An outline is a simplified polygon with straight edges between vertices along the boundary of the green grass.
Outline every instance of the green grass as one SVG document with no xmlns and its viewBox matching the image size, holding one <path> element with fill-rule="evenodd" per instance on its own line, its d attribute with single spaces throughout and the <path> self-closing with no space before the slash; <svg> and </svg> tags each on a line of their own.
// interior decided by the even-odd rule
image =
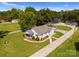
<svg viewBox="0 0 79 59">
<path fill-rule="evenodd" d="M 33 54 L 34 53 L 48 44 L 48 41 L 41 43 L 32 43 L 22 40 L 24 39 L 23 34 L 24 33 L 20 32 L 18 33 L 17 33 L 5 36 L 2 38 L 0 38 L 0 54 L 1 58 L 3 56 L 29 56 Z M 0 31 L 15 31 L 20 29 L 20 26 L 17 24 L 0 24 Z M 7 45 L 6 43 L 7 41 Z"/>
<path fill-rule="evenodd" d="M 48 57 L 53 57 L 51 56 L 59 57 L 64 56 L 62 57 L 66 57 L 69 56 L 67 57 L 73 56 L 71 57 L 75 56 L 73 57 L 78 56 L 79 58 L 79 51 L 76 50 L 75 46 L 75 42 L 79 42 L 79 26 L 78 29 L 75 33 L 74 36 L 72 36 L 62 44 L 48 55 Z"/>
<path fill-rule="evenodd" d="M 10 23 L 12 24 L 0 24 L 0 31 L 15 31 L 20 29 L 20 28 L 19 24 L 14 24 Z"/>
<path fill-rule="evenodd" d="M 23 34 L 22 32 L 14 34 L 13 34 L 3 37 L 5 38 L 0 38 L 0 56 L 29 56 L 33 54 L 35 52 L 42 48 L 48 44 L 48 41 L 41 43 L 32 43 L 22 40 L 24 39 Z M 7 45 L 5 44 L 6 40 L 8 42 Z"/>
<path fill-rule="evenodd" d="M 63 30 L 67 30 L 67 31 L 71 30 L 71 28 L 67 26 L 58 25 L 57 28 L 58 29 Z"/>
<path fill-rule="evenodd" d="M 62 36 L 63 34 L 63 33 L 56 31 L 55 30 L 55 34 L 52 36 L 58 38 Z"/>
</svg>

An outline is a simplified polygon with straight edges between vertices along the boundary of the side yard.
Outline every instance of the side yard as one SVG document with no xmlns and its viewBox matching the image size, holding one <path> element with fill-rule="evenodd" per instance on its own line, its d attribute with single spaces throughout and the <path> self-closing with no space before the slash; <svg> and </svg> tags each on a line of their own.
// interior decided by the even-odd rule
<svg viewBox="0 0 79 59">
<path fill-rule="evenodd" d="M 71 37 L 67 40 L 61 45 L 49 54 L 48 57 L 53 57 L 53 56 L 57 57 L 61 57 L 61 56 L 65 57 L 69 56 L 67 57 L 74 56 L 79 56 L 79 51 L 76 50 L 75 42 L 76 43 L 77 42 L 79 42 L 79 26 L 78 29 L 75 33 L 74 36 Z M 78 44 L 79 44 L 79 43 L 78 43 Z"/>
</svg>

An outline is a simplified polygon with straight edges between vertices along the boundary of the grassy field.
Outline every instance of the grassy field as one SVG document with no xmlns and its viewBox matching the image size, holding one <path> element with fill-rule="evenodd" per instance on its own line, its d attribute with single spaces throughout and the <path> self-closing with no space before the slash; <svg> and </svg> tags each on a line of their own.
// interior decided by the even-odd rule
<svg viewBox="0 0 79 59">
<path fill-rule="evenodd" d="M 24 33 L 21 32 L 17 33 L 5 36 L 2 38 L 0 38 L 0 56 L 29 56 L 33 54 L 35 52 L 42 48 L 48 44 L 48 41 L 47 41 L 43 43 L 33 43 L 27 42 L 22 39 L 24 39 L 23 34 Z M 21 27 L 17 24 L 0 24 L 0 31 L 13 31 L 21 29 L 19 28 Z"/>
<path fill-rule="evenodd" d="M 63 34 L 63 33 L 56 31 L 55 30 L 55 34 L 52 36 L 58 38 L 62 36 Z"/>
<path fill-rule="evenodd" d="M 76 47 L 75 44 L 76 42 L 78 42 L 78 44 L 79 44 L 79 26 L 77 32 L 75 32 L 74 36 L 71 37 L 63 43 L 64 43 L 54 50 L 54 51 L 53 51 L 48 55 L 48 57 L 56 56 L 55 57 L 61 57 L 62 55 L 64 57 L 68 56 L 69 58 L 70 56 L 78 56 L 79 57 L 79 51 L 78 50 L 76 50 L 75 46 Z M 78 46 L 79 46 L 79 45 Z"/>
<path fill-rule="evenodd" d="M 25 38 L 23 37 L 23 33 L 22 32 L 16 33 L 16 34 L 11 34 L 11 35 L 4 36 L 3 38 L 0 38 L 0 56 L 29 56 L 31 55 L 48 44 L 49 42 L 47 41 L 42 43 L 30 43 L 30 42 L 27 42 L 23 40 Z M 20 26 L 18 24 L 0 24 L 0 31 L 15 31 L 15 30 L 19 30 L 20 29 Z M 55 32 L 56 34 L 54 36 L 57 37 L 57 38 L 60 37 L 61 35 L 63 35 L 62 33 L 59 33 L 59 32 Z M 56 54 L 56 55 L 53 55 L 53 56 L 57 56 L 57 54 L 56 53 L 58 53 L 59 51 L 56 51 L 52 53 L 49 56 L 52 56 L 52 54 Z M 69 42 L 70 46 L 73 45 L 70 42 L 72 40 L 70 39 L 70 41 L 69 40 L 67 44 L 66 43 L 63 43 L 67 45 Z M 58 50 L 60 50 L 59 47 Z M 62 52 L 63 49 L 60 52 Z M 64 48 L 65 50 L 66 48 Z M 59 57 L 60 55 L 58 55 Z M 62 28 L 62 27 L 61 28 Z M 64 27 L 65 28 L 65 27 Z M 69 45 L 68 46 L 69 46 Z M 62 47 L 61 47 L 62 48 Z M 69 48 L 69 47 L 68 47 Z"/>
<path fill-rule="evenodd" d="M 24 39 L 23 34 L 22 32 L 14 34 L 13 34 L 3 37 L 5 38 L 0 38 L 0 56 L 29 56 L 33 54 L 35 52 L 42 48 L 48 44 L 48 41 L 47 41 L 43 43 L 33 43 L 27 42 L 22 39 Z M 6 43 L 7 41 L 7 45 Z"/>
<path fill-rule="evenodd" d="M 67 26 L 58 25 L 57 28 L 58 29 L 63 30 L 67 30 L 67 31 L 71 30 L 71 28 Z"/>
<path fill-rule="evenodd" d="M 20 29 L 20 28 L 19 24 L 14 24 L 10 23 L 12 24 L 0 24 L 0 31 L 15 31 Z"/>
</svg>

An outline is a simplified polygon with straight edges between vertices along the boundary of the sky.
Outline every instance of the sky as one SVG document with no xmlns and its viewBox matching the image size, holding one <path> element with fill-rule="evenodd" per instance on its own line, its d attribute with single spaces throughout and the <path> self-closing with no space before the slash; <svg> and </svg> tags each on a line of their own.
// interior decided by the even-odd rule
<svg viewBox="0 0 79 59">
<path fill-rule="evenodd" d="M 26 7 L 31 6 L 35 8 L 37 10 L 43 9 L 44 8 L 48 8 L 55 11 L 68 10 L 79 9 L 79 2 L 0 2 L 0 11 L 12 10 L 10 9 L 15 8 L 24 10 L 25 8 Z"/>
</svg>

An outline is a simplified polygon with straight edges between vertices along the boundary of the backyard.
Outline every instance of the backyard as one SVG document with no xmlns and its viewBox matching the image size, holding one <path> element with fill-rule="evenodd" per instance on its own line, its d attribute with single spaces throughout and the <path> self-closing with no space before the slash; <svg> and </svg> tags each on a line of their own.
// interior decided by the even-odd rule
<svg viewBox="0 0 79 59">
<path fill-rule="evenodd" d="M 59 57 L 64 56 L 62 57 L 66 56 L 64 57 L 69 56 L 79 56 L 79 51 L 77 50 L 76 50 L 75 46 L 76 48 L 75 44 L 77 41 L 79 45 L 79 26 L 78 29 L 75 33 L 74 36 L 71 37 L 61 45 L 49 54 L 48 57 L 53 57 L 53 56 L 57 57 L 61 56 Z"/>
</svg>

